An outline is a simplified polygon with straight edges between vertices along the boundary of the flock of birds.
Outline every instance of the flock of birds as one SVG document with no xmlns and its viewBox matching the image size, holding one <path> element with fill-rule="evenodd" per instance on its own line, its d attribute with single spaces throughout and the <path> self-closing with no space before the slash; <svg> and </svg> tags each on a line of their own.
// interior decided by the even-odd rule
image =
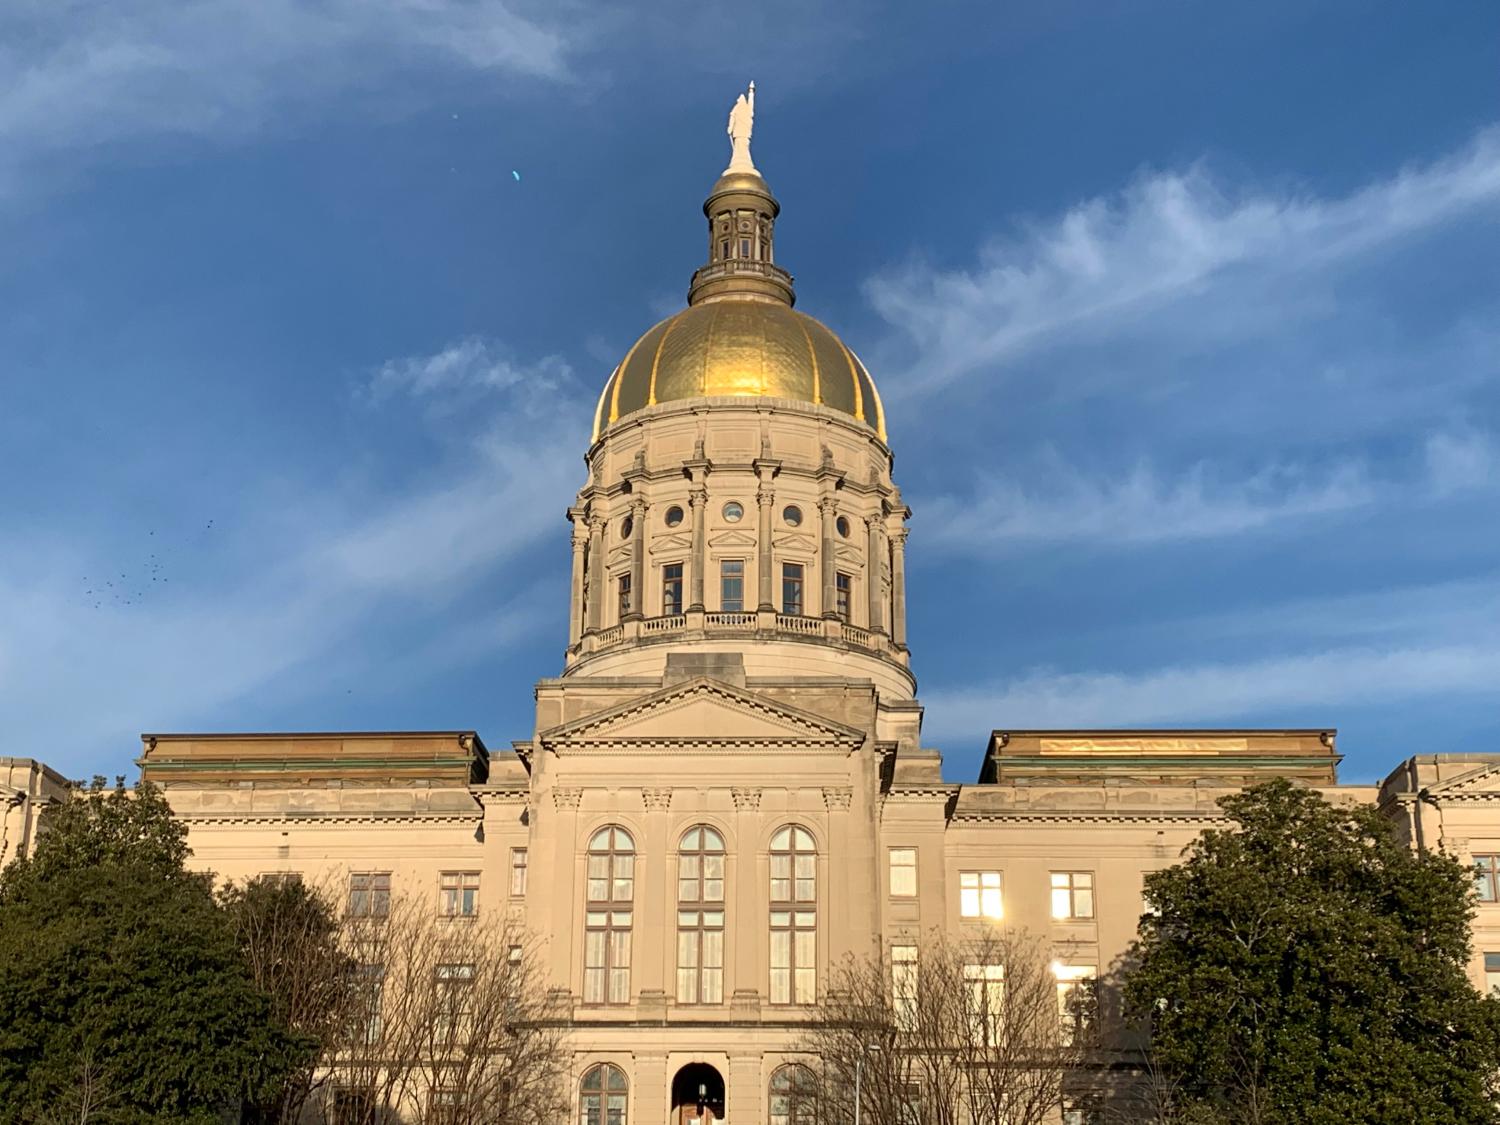
<svg viewBox="0 0 1500 1125">
<path fill-rule="evenodd" d="M 92 602 L 92 607 L 97 610 L 107 606 L 133 606 L 144 602 L 151 593 L 163 587 L 170 582 L 162 556 L 153 550 L 140 569 L 134 573 L 126 572 L 101 578 L 84 576 L 82 580 L 85 587 L 84 597 Z M 205 534 L 214 530 L 214 521 L 210 518 L 203 529 Z M 147 535 L 154 539 L 157 533 L 152 529 Z"/>
</svg>

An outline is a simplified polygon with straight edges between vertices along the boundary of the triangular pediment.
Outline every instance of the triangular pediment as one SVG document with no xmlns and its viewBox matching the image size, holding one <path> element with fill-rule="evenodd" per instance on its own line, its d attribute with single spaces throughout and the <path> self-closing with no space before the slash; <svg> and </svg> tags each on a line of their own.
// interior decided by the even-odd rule
<svg viewBox="0 0 1500 1125">
<path fill-rule="evenodd" d="M 1427 792 L 1434 797 L 1454 798 L 1463 797 L 1500 797 L 1500 764 L 1491 763 L 1478 766 L 1455 777 L 1427 786 Z"/>
<path fill-rule="evenodd" d="M 805 550 L 811 552 L 815 547 L 815 541 L 812 535 L 797 533 L 785 533 L 780 535 L 773 536 L 773 545 L 778 548 L 791 548 Z"/>
<path fill-rule="evenodd" d="M 801 749 L 851 751 L 864 741 L 864 732 L 711 679 L 699 678 L 541 733 L 542 744 L 555 752 L 598 750 L 684 749 L 689 748 L 749 751 Z"/>
<path fill-rule="evenodd" d="M 690 536 L 678 533 L 671 533 L 654 536 L 650 544 L 650 553 L 655 554 L 666 551 L 686 551 L 690 546 Z"/>
<path fill-rule="evenodd" d="M 718 548 L 723 547 L 731 547 L 752 548 L 757 545 L 756 537 L 742 531 L 734 530 L 724 532 L 709 538 L 708 542 L 710 546 Z"/>
</svg>

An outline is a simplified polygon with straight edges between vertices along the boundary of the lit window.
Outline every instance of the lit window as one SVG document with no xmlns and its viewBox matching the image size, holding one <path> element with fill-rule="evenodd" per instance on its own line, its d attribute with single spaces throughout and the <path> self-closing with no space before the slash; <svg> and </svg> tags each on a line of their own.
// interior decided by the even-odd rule
<svg viewBox="0 0 1500 1125">
<path fill-rule="evenodd" d="M 804 569 L 801 564 L 783 563 L 782 568 L 782 612 L 787 615 L 801 615 L 804 611 L 803 593 L 804 585 Z"/>
<path fill-rule="evenodd" d="M 1500 882 L 1496 882 L 1500 874 L 1500 856 L 1492 855 L 1479 855 L 1474 857 L 1474 873 L 1476 893 L 1479 901 L 1489 903 L 1500 901 Z"/>
<path fill-rule="evenodd" d="M 835 587 L 836 597 L 835 612 L 842 621 L 849 623 L 851 619 L 852 585 L 853 580 L 850 574 L 840 572 L 836 574 L 836 582 Z"/>
<path fill-rule="evenodd" d="M 918 993 L 918 951 L 915 945 L 896 945 L 891 948 L 893 998 L 897 1026 L 903 1030 L 913 1030 L 916 1025 Z"/>
<path fill-rule="evenodd" d="M 586 1071 L 580 1084 L 580 1125 L 627 1125 L 628 1084 L 623 1071 L 618 1067 L 608 1064 L 599 1064 Z"/>
<path fill-rule="evenodd" d="M 894 897 L 914 897 L 917 892 L 917 850 L 912 848 L 893 848 L 888 851 L 889 861 L 889 894 Z"/>
<path fill-rule="evenodd" d="M 1080 1033 L 1092 1025 L 1097 1009 L 1096 966 L 1074 966 L 1054 964 L 1053 968 L 1056 984 L 1059 1016 L 1065 1043 L 1072 1044 Z"/>
<path fill-rule="evenodd" d="M 622 619 L 631 612 L 632 600 L 632 581 L 630 572 L 626 572 L 618 576 L 617 582 L 618 600 L 618 609 L 619 615 Z"/>
<path fill-rule="evenodd" d="M 791 1064 L 777 1068 L 772 1077 L 769 1090 L 769 1125 L 817 1125 L 816 1079 L 810 1069 L 800 1064 Z"/>
<path fill-rule="evenodd" d="M 774 835 L 771 842 L 770 895 L 771 949 L 770 1001 L 777 1004 L 812 1004 L 816 998 L 816 851 L 811 833 L 799 826 L 785 826 Z"/>
<path fill-rule="evenodd" d="M 1486 952 L 1484 956 L 1485 984 L 1485 991 L 1487 995 L 1495 994 L 1496 990 L 1500 988 L 1500 953 Z"/>
<path fill-rule="evenodd" d="M 678 563 L 663 565 L 663 615 L 673 616 L 683 614 L 683 565 Z"/>
<path fill-rule="evenodd" d="M 441 875 L 440 908 L 443 915 L 451 917 L 458 916 L 469 917 L 477 915 L 479 887 L 479 872 L 446 872 Z"/>
<path fill-rule="evenodd" d="M 745 565 L 744 560 L 722 560 L 720 564 L 720 608 L 722 612 L 744 612 L 744 581 Z"/>
<path fill-rule="evenodd" d="M 633 841 L 625 829 L 608 826 L 595 833 L 589 844 L 587 863 L 587 886 L 584 983 L 583 1000 L 589 1004 L 625 1004 L 630 1000 L 631 932 L 635 857 Z"/>
<path fill-rule="evenodd" d="M 1004 997 L 1004 969 L 1002 965 L 990 964 L 967 964 L 963 969 L 970 1034 L 974 1043 L 991 1047 L 998 1043 L 1002 1028 Z"/>
<path fill-rule="evenodd" d="M 356 917 L 386 917 L 389 912 L 391 877 L 389 872 L 357 872 L 350 875 L 349 915 Z"/>
<path fill-rule="evenodd" d="M 699 826 L 688 830 L 679 847 L 678 870 L 678 948 L 677 999 L 679 1003 L 719 1004 L 723 999 L 723 983 L 725 868 L 725 848 L 722 836 L 712 828 Z"/>
<path fill-rule="evenodd" d="M 525 895 L 527 890 L 528 852 L 527 848 L 512 848 L 510 855 L 510 894 L 514 897 L 520 897 Z"/>
<path fill-rule="evenodd" d="M 965 918 L 985 918 L 997 920 L 1003 917 L 1001 873 L 997 871 L 960 872 L 960 915 Z"/>
<path fill-rule="evenodd" d="M 1094 893 L 1092 872 L 1053 872 L 1050 877 L 1052 918 L 1059 920 L 1090 919 L 1094 917 Z"/>
</svg>

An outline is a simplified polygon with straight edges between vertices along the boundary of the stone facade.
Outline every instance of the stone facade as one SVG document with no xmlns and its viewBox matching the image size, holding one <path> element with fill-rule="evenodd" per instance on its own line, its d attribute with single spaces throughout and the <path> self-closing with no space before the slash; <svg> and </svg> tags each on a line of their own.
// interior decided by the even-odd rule
<svg viewBox="0 0 1500 1125">
<path fill-rule="evenodd" d="M 695 308 L 723 305 L 725 334 L 678 338 L 668 321 L 647 333 L 651 363 L 627 356 L 609 384 L 631 380 L 645 404 L 623 412 L 610 386 L 601 400 L 584 486 L 567 514 L 573 525 L 569 629 L 562 674 L 535 686 L 536 720 L 529 738 L 493 750 L 473 731 L 326 734 L 159 734 L 144 736 L 140 767 L 189 827 L 194 863 L 229 881 L 291 872 L 345 894 L 352 876 L 387 876 L 393 892 L 438 900 L 445 876 L 477 880 L 479 911 L 508 911 L 542 937 L 549 985 L 570 1023 L 576 1085 L 599 1062 L 618 1066 L 628 1081 L 622 1125 L 685 1121 L 697 1106 L 673 1103 L 674 1078 L 708 1076 L 713 1116 L 746 1125 L 773 1120 L 769 1089 L 777 1068 L 793 1060 L 810 1002 L 840 958 L 920 943 L 924 934 L 1021 927 L 1049 945 L 1059 972 L 1072 979 L 1111 972 L 1137 931 L 1145 873 L 1172 864 L 1200 830 L 1221 818 L 1216 799 L 1250 782 L 1283 775 L 1349 802 L 1378 802 L 1413 842 L 1490 865 L 1490 892 L 1476 927 L 1475 985 L 1486 985 L 1486 949 L 1499 971 L 1500 756 L 1428 755 L 1409 759 L 1380 786 L 1338 786 L 1333 730 L 995 731 L 976 782 L 946 780 L 939 751 L 924 746 L 905 627 L 906 518 L 874 385 L 841 342 L 787 343 L 791 275 L 769 266 L 775 201 L 759 175 L 740 172 L 710 193 L 710 267 L 690 298 Z M 59 777 L 27 759 L 0 759 L 5 858 L 31 841 L 38 809 L 65 794 Z M 736 259 L 735 214 L 753 224 Z"/>
</svg>

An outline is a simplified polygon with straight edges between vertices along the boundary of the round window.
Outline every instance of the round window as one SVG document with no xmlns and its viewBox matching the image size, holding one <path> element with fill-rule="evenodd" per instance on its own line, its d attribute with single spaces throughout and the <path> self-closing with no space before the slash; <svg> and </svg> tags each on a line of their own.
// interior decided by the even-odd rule
<svg viewBox="0 0 1500 1125">
<path fill-rule="evenodd" d="M 730 501 L 725 504 L 722 510 L 723 518 L 730 523 L 737 522 L 743 517 L 744 511 L 743 507 L 738 501 Z"/>
<path fill-rule="evenodd" d="M 847 517 L 839 516 L 836 521 L 836 528 L 840 537 L 848 538 L 850 531 L 850 524 Z"/>
<path fill-rule="evenodd" d="M 683 522 L 684 516 L 683 509 L 679 506 L 674 505 L 668 508 L 665 514 L 665 524 L 669 527 L 677 527 Z"/>
<path fill-rule="evenodd" d="M 633 530 L 633 517 L 627 515 L 621 523 L 620 530 L 621 538 L 629 538 Z"/>
<path fill-rule="evenodd" d="M 803 515 L 801 509 L 794 505 L 786 507 L 783 512 L 783 519 L 786 524 L 792 527 L 800 526 L 803 520 Z"/>
</svg>

